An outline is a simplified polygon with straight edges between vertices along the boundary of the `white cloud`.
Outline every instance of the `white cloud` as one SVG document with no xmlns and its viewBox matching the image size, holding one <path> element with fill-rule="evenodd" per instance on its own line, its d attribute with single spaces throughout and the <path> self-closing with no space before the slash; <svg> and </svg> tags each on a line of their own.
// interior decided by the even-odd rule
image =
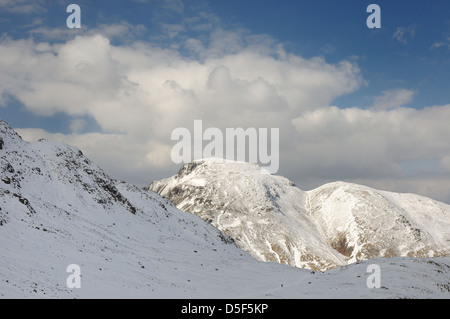
<svg viewBox="0 0 450 319">
<path fill-rule="evenodd" d="M 85 127 L 86 125 L 86 121 L 82 119 L 73 119 L 72 121 L 71 119 L 70 130 L 72 133 L 77 134 L 81 132 Z"/>
<path fill-rule="evenodd" d="M 196 16 L 184 18 L 182 22 L 187 28 L 194 31 L 205 32 L 210 32 L 221 27 L 221 22 L 220 18 L 216 15 L 210 12 L 200 11 Z"/>
<path fill-rule="evenodd" d="M 431 47 L 431 49 L 437 49 L 442 47 L 446 47 L 446 48 L 450 49 L 450 36 L 448 36 L 445 40 L 437 42 L 434 42 Z"/>
<path fill-rule="evenodd" d="M 298 172 L 316 172 L 315 177 L 304 173 L 305 178 L 315 179 L 315 183 L 336 179 L 355 180 L 381 187 L 380 181 L 386 181 L 386 189 L 391 188 L 398 191 L 414 191 L 423 194 L 424 186 L 418 182 L 420 175 L 428 186 L 433 174 L 439 174 L 439 167 L 434 167 L 435 170 L 423 175 L 421 171 L 412 172 L 416 179 L 411 178 L 411 172 L 406 172 L 402 167 L 411 162 L 424 162 L 442 158 L 441 166 L 446 169 L 447 163 L 445 157 L 450 151 L 450 145 L 446 137 L 450 135 L 450 127 L 447 122 L 450 117 L 450 105 L 445 105 L 425 108 L 420 110 L 401 107 L 389 110 L 363 109 L 352 108 L 342 109 L 335 107 L 330 107 L 308 112 L 293 120 L 297 132 L 300 140 L 295 151 L 301 159 L 297 165 Z M 441 189 L 439 196 L 443 196 L 443 192 L 450 194 L 449 175 L 446 179 L 445 191 Z M 426 195 L 433 195 L 428 190 Z"/>
<path fill-rule="evenodd" d="M 137 42 L 114 47 L 103 35 L 78 36 L 61 44 L 37 43 L 32 40 L 14 40 L 4 37 L 0 42 L 0 81 L 7 84 L 2 88 L 2 98 L 11 95 L 24 104 L 26 108 L 36 114 L 51 115 L 61 112 L 77 117 L 86 115 L 93 117 L 105 132 L 125 133 L 128 143 L 147 148 L 145 152 L 128 153 L 132 161 L 141 162 L 145 157 L 148 165 L 162 166 L 162 160 L 151 147 L 167 151 L 172 144 L 170 137 L 172 130 L 178 127 L 192 127 L 194 119 L 203 119 L 208 125 L 221 128 L 230 127 L 284 127 L 291 118 L 305 111 L 327 106 L 336 97 L 356 90 L 361 83 L 358 66 L 345 60 L 337 64 L 328 64 L 322 58 L 305 59 L 299 56 L 288 54 L 266 37 L 250 37 L 246 34 L 221 30 L 211 35 L 210 45 L 206 47 L 196 44 L 201 60 L 185 58 L 175 49 L 164 49 L 150 43 Z M 73 132 L 79 131 L 81 123 L 73 122 Z"/>
<path fill-rule="evenodd" d="M 348 158 L 350 164 L 366 165 L 367 172 L 379 169 L 379 167 L 368 167 L 378 162 L 402 163 L 403 161 L 441 157 L 448 153 L 450 146 L 445 137 L 450 133 L 450 127 L 447 122 L 450 115 L 450 105 L 431 107 L 419 110 L 408 108 L 399 108 L 391 110 L 366 110 L 354 108 L 342 109 L 335 107 L 330 107 L 308 112 L 292 121 L 303 140 L 302 146 L 306 148 L 304 154 L 310 154 L 314 158 L 328 154 L 334 150 L 337 153 L 327 157 L 332 161 L 341 158 Z M 319 162 L 318 165 L 325 162 Z"/>
<path fill-rule="evenodd" d="M 442 157 L 442 159 L 440 161 L 440 166 L 443 171 L 447 173 L 450 173 L 450 153 L 449 155 Z"/>
<path fill-rule="evenodd" d="M 355 64 L 345 61 L 335 65 L 327 64 L 322 58 L 305 59 L 291 54 L 283 59 L 275 57 L 275 48 L 265 48 L 273 54 L 262 54 L 246 46 L 245 42 L 238 40 L 238 35 L 217 33 L 212 45 L 205 49 L 203 61 L 189 60 L 181 56 L 177 51 L 165 49 L 142 43 L 118 47 L 111 45 L 107 38 L 99 35 L 91 36 L 79 36 L 61 45 L 36 44 L 31 40 L 17 40 L 4 39 L 0 48 L 4 60 L 0 62 L 5 82 L 15 82 L 3 89 L 16 97 L 35 113 L 49 115 L 60 112 L 76 115 L 90 114 L 107 130 L 128 131 L 127 127 L 138 128 L 134 123 L 140 123 L 143 113 L 167 118 L 185 118 L 183 112 L 198 114 L 214 115 L 218 108 L 223 109 L 229 118 L 242 118 L 243 106 L 255 111 L 268 110 L 279 111 L 280 107 L 295 113 L 328 105 L 337 96 L 354 91 L 360 84 L 359 70 Z M 231 53 L 225 53 L 216 48 L 228 42 Z M 222 67 L 228 70 L 226 77 L 218 71 Z M 260 114 L 249 114 L 246 120 L 250 119 Z M 169 128 L 175 124 L 162 120 Z M 129 112 L 131 107 L 136 112 Z"/>
<path fill-rule="evenodd" d="M 183 14 L 184 10 L 184 4 L 182 0 L 164 0 L 164 2 L 163 7 L 168 10 L 172 11 L 178 14 Z"/>
<path fill-rule="evenodd" d="M 411 90 L 403 89 L 393 89 L 391 90 L 383 91 L 381 96 L 375 98 L 373 108 L 379 110 L 385 110 L 400 107 L 412 102 L 415 94 L 415 92 Z"/>
<path fill-rule="evenodd" d="M 42 0 L 0 0 L 0 10 L 12 13 L 25 14 L 32 14 L 46 11 L 45 5 Z"/>
<path fill-rule="evenodd" d="M 168 35 L 170 39 L 174 38 L 175 37 L 182 32 L 185 31 L 185 27 L 183 25 L 179 24 L 170 24 L 164 23 L 163 22 L 162 27 Z"/>
<path fill-rule="evenodd" d="M 392 37 L 402 44 L 407 44 L 409 40 L 410 40 L 414 39 L 418 26 L 414 24 L 406 27 L 398 27 L 394 33 Z"/>
<path fill-rule="evenodd" d="M 111 24 L 98 24 L 95 28 L 91 28 L 85 25 L 78 29 L 60 28 L 51 28 L 43 26 L 32 28 L 29 32 L 32 37 L 41 37 L 49 41 L 61 40 L 66 41 L 72 40 L 76 36 L 88 36 L 101 35 L 111 40 L 116 39 L 126 42 L 130 42 L 134 41 L 135 37 L 142 34 L 146 31 L 146 27 L 143 25 L 132 25 L 125 21 L 122 21 Z"/>
</svg>

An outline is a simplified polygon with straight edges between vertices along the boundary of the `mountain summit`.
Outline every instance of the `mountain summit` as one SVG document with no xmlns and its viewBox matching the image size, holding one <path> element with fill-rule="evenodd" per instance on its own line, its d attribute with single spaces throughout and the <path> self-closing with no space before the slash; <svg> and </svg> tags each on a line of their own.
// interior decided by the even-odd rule
<svg viewBox="0 0 450 319">
<path fill-rule="evenodd" d="M 237 245 L 259 260 L 278 262 L 302 268 L 317 270 L 326 270 L 358 261 L 376 258 L 397 256 L 424 257 L 450 256 L 450 206 L 418 195 L 387 192 L 360 185 L 341 182 L 330 183 L 310 191 L 302 191 L 286 178 L 269 174 L 255 164 L 206 159 L 184 165 L 177 174 L 172 177 L 151 183 L 147 189 L 157 192 L 171 201 L 180 209 L 200 216 L 234 239 Z"/>
</svg>

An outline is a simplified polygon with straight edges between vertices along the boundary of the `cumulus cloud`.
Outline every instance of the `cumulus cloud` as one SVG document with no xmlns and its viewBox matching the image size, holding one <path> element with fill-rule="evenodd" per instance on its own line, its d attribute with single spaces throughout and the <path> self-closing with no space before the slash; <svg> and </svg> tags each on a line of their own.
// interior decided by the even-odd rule
<svg viewBox="0 0 450 319">
<path fill-rule="evenodd" d="M 201 62 L 183 57 L 178 51 L 156 47 L 150 44 L 138 42 L 128 46 L 113 46 L 103 35 L 81 36 L 61 44 L 36 43 L 32 40 L 20 40 L 2 39 L 0 50 L 3 58 L 0 64 L 4 83 L 12 83 L 3 88 L 4 92 L 15 96 L 30 110 L 37 114 L 50 115 L 60 112 L 76 115 L 92 115 L 105 130 L 131 131 L 141 131 L 147 122 L 141 119 L 144 112 L 151 121 L 156 115 L 160 118 L 155 125 L 171 128 L 182 123 L 187 114 L 215 118 L 216 112 L 222 112 L 227 120 L 238 119 L 249 124 L 254 117 L 264 117 L 261 111 L 276 112 L 285 108 L 287 115 L 299 113 L 305 110 L 326 106 L 337 96 L 354 91 L 361 83 L 358 67 L 347 60 L 335 65 L 328 64 L 321 58 L 306 59 L 293 55 L 287 55 L 282 58 L 276 56 L 275 48 L 265 48 L 272 54 L 262 54 L 257 50 L 253 50 L 243 42 L 239 43 L 228 53 L 216 47 L 237 42 L 236 35 L 228 33 L 218 33 L 211 46 L 205 49 L 207 54 Z M 244 107 L 248 109 L 248 115 L 242 114 Z"/>
<path fill-rule="evenodd" d="M 373 108 L 379 110 L 385 110 L 403 106 L 413 101 L 415 93 L 414 91 L 405 89 L 393 89 L 391 90 L 383 91 L 381 96 L 375 98 Z"/>
<path fill-rule="evenodd" d="M 441 165 L 443 169 L 447 168 L 446 156 L 450 150 L 446 137 L 450 132 L 448 121 L 450 114 L 450 105 L 445 105 L 425 108 L 420 110 L 402 107 L 394 109 L 363 109 L 353 108 L 341 109 L 334 106 L 308 112 L 292 121 L 302 141 L 295 150 L 301 155 L 301 160 L 298 166 L 299 171 L 313 171 L 317 173 L 314 177 L 322 182 L 332 176 L 339 179 L 363 181 L 367 184 L 382 186 L 381 181 L 397 181 L 397 191 L 401 189 L 419 192 L 426 190 L 417 178 L 414 186 L 405 187 L 405 180 L 413 181 L 403 167 L 416 163 L 442 158 Z M 444 199 L 448 200 L 449 186 L 445 186 L 445 191 L 441 190 L 440 194 L 447 192 Z M 439 168 L 434 166 L 434 174 L 439 173 Z M 431 192 L 427 191 L 425 195 L 437 196 Z M 428 185 L 429 180 L 424 180 Z M 419 175 L 419 171 L 414 174 Z"/>
<path fill-rule="evenodd" d="M 304 153 L 313 158 L 324 157 L 334 151 L 333 156 L 326 156 L 332 161 L 348 158 L 349 165 L 364 165 L 364 170 L 369 173 L 380 168 L 371 165 L 387 161 L 393 164 L 408 161 L 444 156 L 450 148 L 445 138 L 450 132 L 447 120 L 450 115 L 450 105 L 425 108 L 421 110 L 406 108 L 401 108 L 390 110 L 366 110 L 354 108 L 340 109 L 335 106 L 308 112 L 292 121 L 297 131 L 303 138 Z M 328 161 L 321 161 L 316 164 L 321 165 Z M 321 154 L 312 155 L 316 152 L 324 152 Z"/>
<path fill-rule="evenodd" d="M 103 35 L 85 35 L 57 44 L 28 40 L 14 40 L 3 36 L 0 42 L 0 81 L 6 84 L 2 87 L 0 102 L 12 96 L 35 114 L 49 116 L 62 112 L 74 117 L 91 116 L 105 132 L 112 132 L 125 135 L 128 143 L 148 150 L 144 152 L 127 153 L 131 160 L 142 162 L 144 157 L 147 164 L 161 167 L 163 160 L 152 148 L 168 151 L 173 143 L 170 139 L 172 130 L 178 127 L 192 127 L 194 119 L 203 119 L 206 126 L 222 128 L 231 127 L 284 127 L 285 137 L 293 127 L 288 124 L 291 118 L 305 111 L 327 106 L 336 97 L 356 90 L 362 82 L 357 65 L 346 60 L 336 64 L 329 64 L 322 58 L 305 59 L 299 56 L 287 53 L 274 41 L 265 36 L 252 36 L 240 31 L 235 32 L 220 30 L 213 32 L 207 46 L 197 45 L 198 56 L 194 58 L 185 57 L 176 49 L 167 49 L 151 43 L 138 42 L 115 46 Z M 82 123 L 74 120 L 71 128 L 73 132 L 79 131 Z M 193 43 L 191 38 L 186 44 Z"/>
</svg>

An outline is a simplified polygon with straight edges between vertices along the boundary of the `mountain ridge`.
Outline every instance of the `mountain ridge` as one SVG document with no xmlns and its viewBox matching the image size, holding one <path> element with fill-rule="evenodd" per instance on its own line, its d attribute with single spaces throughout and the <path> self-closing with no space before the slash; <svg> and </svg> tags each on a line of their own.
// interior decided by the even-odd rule
<svg viewBox="0 0 450 319">
<path fill-rule="evenodd" d="M 193 213 L 210 222 L 235 240 L 237 245 L 259 260 L 280 262 L 293 266 L 318 270 L 325 270 L 362 260 L 383 257 L 405 256 L 414 257 L 450 256 L 450 206 L 418 195 L 387 192 L 352 183 L 340 182 L 329 183 L 309 191 L 302 191 L 286 178 L 268 174 L 255 164 L 207 159 L 184 165 L 175 176 L 151 183 L 146 189 L 154 191 L 169 199 L 181 210 Z M 420 207 L 415 209 L 414 202 Z M 419 211 L 426 208 L 426 213 Z"/>
</svg>

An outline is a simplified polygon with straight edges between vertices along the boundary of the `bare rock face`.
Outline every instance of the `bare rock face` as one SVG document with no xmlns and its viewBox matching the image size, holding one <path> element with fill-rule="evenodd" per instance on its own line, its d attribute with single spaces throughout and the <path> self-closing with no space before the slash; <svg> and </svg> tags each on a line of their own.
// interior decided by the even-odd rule
<svg viewBox="0 0 450 319">
<path fill-rule="evenodd" d="M 184 165 L 177 174 L 170 178 L 154 182 L 147 188 L 171 200 L 179 209 L 192 213 L 211 223 L 233 239 L 238 246 L 259 260 L 282 263 L 302 268 L 325 270 L 362 260 L 383 257 L 405 256 L 414 257 L 450 256 L 450 206 L 418 195 L 384 192 L 360 185 L 341 182 L 327 184 L 305 193 L 284 177 L 271 175 L 256 165 L 242 162 L 224 162 L 208 159 Z"/>
</svg>

